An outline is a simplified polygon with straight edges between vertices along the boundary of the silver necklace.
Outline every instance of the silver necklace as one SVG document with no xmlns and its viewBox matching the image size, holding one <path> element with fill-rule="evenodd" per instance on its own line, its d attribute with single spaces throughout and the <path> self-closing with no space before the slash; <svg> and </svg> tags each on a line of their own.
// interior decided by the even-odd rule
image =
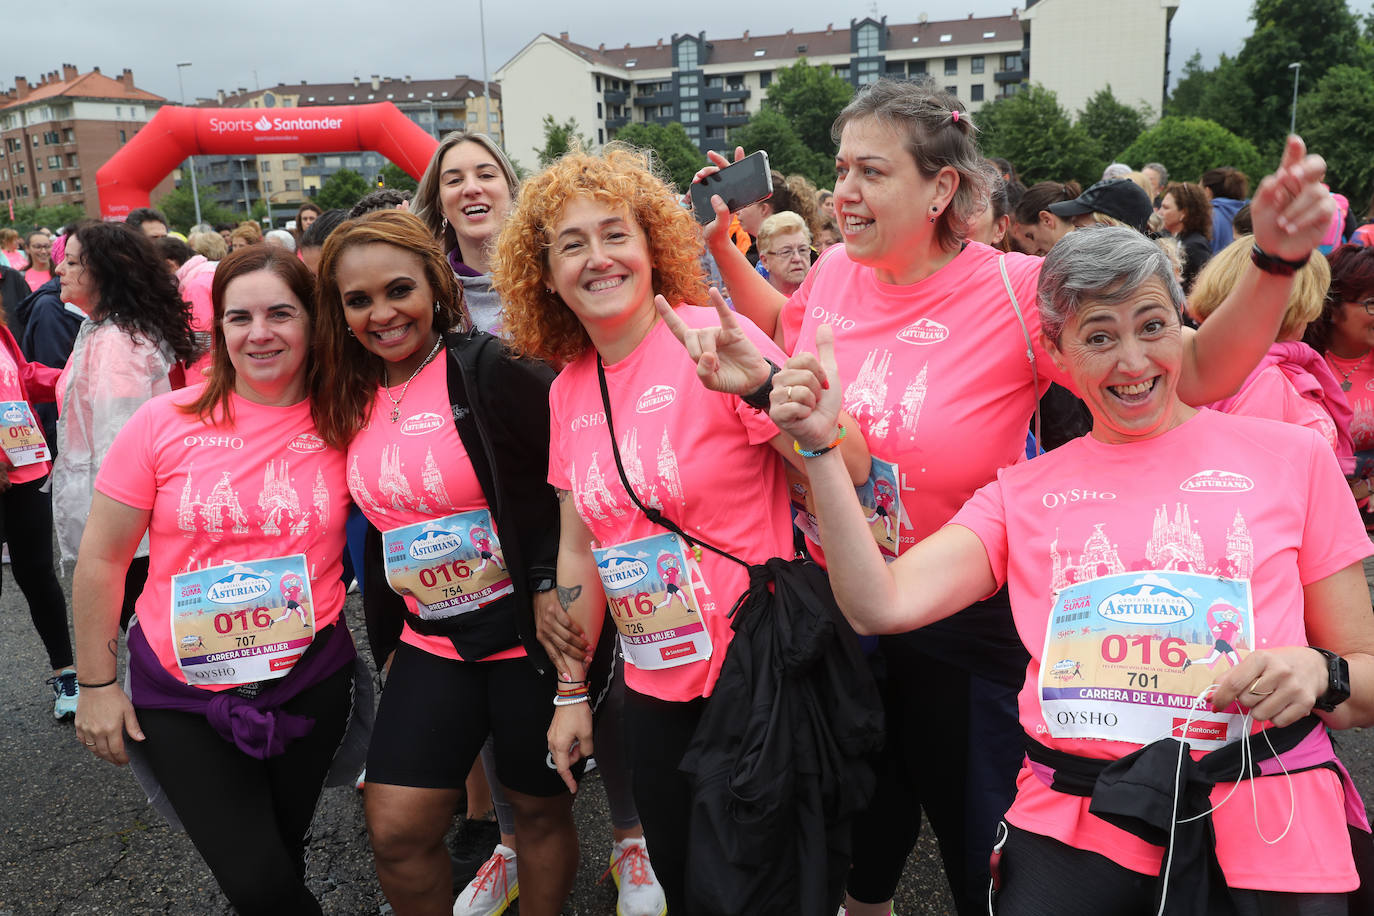
<svg viewBox="0 0 1374 916">
<path fill-rule="evenodd" d="M 1342 371 L 1342 381 L 1340 384 L 1341 389 L 1346 392 L 1350 391 L 1352 387 L 1352 382 L 1350 381 L 1351 375 L 1360 370 L 1364 367 L 1365 362 L 1370 354 L 1366 352 L 1357 365 L 1351 368 L 1348 372 Z"/>
<path fill-rule="evenodd" d="M 418 375 L 433 359 L 440 349 L 443 342 L 441 337 L 436 342 L 431 351 L 403 385 L 401 394 L 399 398 L 392 397 L 388 386 L 384 385 L 382 390 L 393 405 L 389 415 L 390 422 L 395 423 L 399 420 L 400 405 L 406 395 L 409 385 Z"/>
</svg>

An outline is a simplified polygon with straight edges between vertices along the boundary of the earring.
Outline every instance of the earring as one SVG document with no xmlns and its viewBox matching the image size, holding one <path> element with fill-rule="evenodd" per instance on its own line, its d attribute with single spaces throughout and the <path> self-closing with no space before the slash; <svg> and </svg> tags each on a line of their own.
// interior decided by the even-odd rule
<svg viewBox="0 0 1374 916">
<path fill-rule="evenodd" d="M 355 337 L 354 331 L 350 327 L 346 327 L 346 331 L 347 335 L 351 337 Z"/>
<path fill-rule="evenodd" d="M 441 307 L 437 300 L 434 302 L 433 309 L 434 313 L 437 317 L 441 312 Z"/>
<path fill-rule="evenodd" d="M 449 222 L 446 216 L 441 217 L 441 233 L 447 230 Z"/>
</svg>

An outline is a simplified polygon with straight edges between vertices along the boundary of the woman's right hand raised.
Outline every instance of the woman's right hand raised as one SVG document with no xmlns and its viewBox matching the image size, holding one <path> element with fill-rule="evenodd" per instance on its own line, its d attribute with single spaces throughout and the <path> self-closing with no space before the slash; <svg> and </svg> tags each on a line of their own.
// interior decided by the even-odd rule
<svg viewBox="0 0 1374 916">
<path fill-rule="evenodd" d="M 838 433 L 838 418 L 842 405 L 842 387 L 834 353 L 833 327 L 821 324 L 816 333 L 816 354 L 800 351 L 789 359 L 783 368 L 775 375 L 770 400 L 769 418 L 785 433 L 793 438 L 803 450 L 813 451 L 825 448 L 834 441 Z"/>
<path fill-rule="evenodd" d="M 716 218 L 703 226 L 703 233 L 707 246 L 713 249 L 720 245 L 734 245 L 728 236 L 731 222 L 729 210 L 719 195 L 712 195 L 711 202 Z M 708 176 L 716 173 L 732 163 L 717 151 L 707 151 L 707 157 L 711 164 L 700 169 L 693 178 L 693 183 L 698 183 Z M 742 147 L 736 147 L 733 161 L 738 162 L 746 156 Z"/>
<path fill-rule="evenodd" d="M 76 736 L 98 757 L 118 766 L 127 764 L 129 759 L 124 747 L 125 733 L 133 740 L 141 742 L 145 739 L 130 699 L 117 683 L 103 687 L 82 689 L 79 693 L 75 724 Z"/>
</svg>

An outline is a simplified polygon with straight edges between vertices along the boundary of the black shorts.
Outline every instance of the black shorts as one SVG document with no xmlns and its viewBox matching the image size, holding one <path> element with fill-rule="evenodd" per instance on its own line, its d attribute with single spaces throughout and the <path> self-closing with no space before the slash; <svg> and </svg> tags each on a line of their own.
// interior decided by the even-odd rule
<svg viewBox="0 0 1374 916">
<path fill-rule="evenodd" d="M 524 658 L 496 661 L 470 662 L 442 658 L 403 642 L 398 646 L 379 705 L 367 761 L 367 782 L 422 788 L 461 788 L 489 733 L 493 738 L 498 780 L 508 789 L 535 797 L 553 797 L 568 790 L 550 760 L 546 735 L 553 713 L 554 680 L 551 672 L 543 676 Z"/>
</svg>

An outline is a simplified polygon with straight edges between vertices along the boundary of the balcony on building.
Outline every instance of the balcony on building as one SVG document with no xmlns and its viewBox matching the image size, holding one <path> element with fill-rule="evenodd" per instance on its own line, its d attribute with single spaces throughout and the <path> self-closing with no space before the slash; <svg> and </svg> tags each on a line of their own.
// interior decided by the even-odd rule
<svg viewBox="0 0 1374 916">
<path fill-rule="evenodd" d="M 1027 77 L 1027 73 L 1024 67 L 1012 70 L 1002 70 L 994 73 L 994 80 L 998 83 L 1019 83 L 1024 81 Z"/>
<path fill-rule="evenodd" d="M 631 122 L 628 113 L 617 117 L 606 118 L 605 125 L 608 130 L 615 130 L 625 126 Z"/>
<path fill-rule="evenodd" d="M 649 94 L 636 95 L 633 101 L 634 106 L 658 106 L 668 104 L 675 104 L 677 100 L 676 93 L 670 89 L 664 89 Z"/>
<path fill-rule="evenodd" d="M 613 106 L 624 105 L 628 99 L 628 92 L 621 90 L 608 90 L 604 92 L 604 102 L 608 107 Z"/>
</svg>

